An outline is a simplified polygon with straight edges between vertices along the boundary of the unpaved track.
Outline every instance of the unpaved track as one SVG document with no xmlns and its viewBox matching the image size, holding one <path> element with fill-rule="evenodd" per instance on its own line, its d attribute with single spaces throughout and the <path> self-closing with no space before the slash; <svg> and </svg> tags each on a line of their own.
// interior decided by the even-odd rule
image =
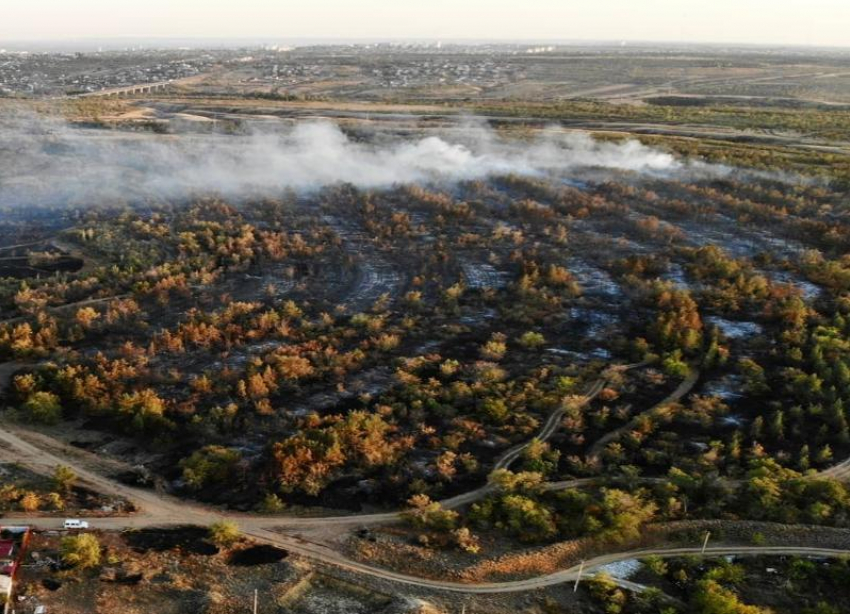
<svg viewBox="0 0 850 614">
<path fill-rule="evenodd" d="M 632 418 L 629 422 L 610 432 L 595 442 L 587 456 L 597 458 L 608 444 L 616 440 L 624 434 L 635 427 L 640 420 L 647 417 L 652 418 L 665 415 L 670 405 L 679 401 L 694 388 L 701 374 L 698 369 L 692 368 L 689 374 L 673 392 L 661 401 L 648 409 Z"/>
<path fill-rule="evenodd" d="M 529 579 L 496 583 L 467 584 L 421 578 L 391 571 L 349 559 L 329 546 L 277 531 L 290 531 L 311 526 L 345 525 L 350 526 L 398 520 L 398 513 L 328 518 L 294 518 L 262 517 L 218 511 L 198 504 L 123 485 L 89 470 L 73 460 L 59 457 L 28 442 L 5 425 L 0 431 L 0 445 L 13 451 L 17 462 L 42 472 L 61 464 L 69 465 L 85 483 L 106 493 L 128 498 L 143 510 L 140 514 L 129 517 L 98 518 L 92 522 L 98 530 L 112 530 L 194 524 L 204 526 L 227 517 L 237 523 L 243 534 L 261 542 L 280 547 L 318 562 L 335 566 L 349 571 L 422 589 L 471 594 L 509 593 L 533 590 L 576 580 L 579 569 L 573 568 Z M 835 557 L 849 555 L 850 551 L 816 548 L 729 547 L 706 549 L 707 556 L 746 555 L 763 555 L 767 554 Z M 675 548 L 623 552 L 598 557 L 586 562 L 585 568 L 589 573 L 596 567 L 610 563 L 652 555 L 667 557 L 700 554 L 700 548 Z M 39 528 L 60 529 L 64 519 L 26 516 L 5 516 L 4 523 L 38 521 Z M 476 500 L 492 490 L 491 484 L 444 502 L 447 506 L 457 506 Z M 24 365 L 13 363 L 0 364 L 0 391 L 6 387 L 12 374 Z M 507 468 L 519 455 L 527 444 L 509 450 L 498 464 Z M 537 437 L 546 439 L 556 430 L 559 420 L 549 417 Z M 594 383 L 583 399 L 589 403 L 604 387 L 604 378 Z M 627 581 L 620 581 L 627 589 L 640 590 L 639 586 Z"/>
<path fill-rule="evenodd" d="M 812 478 L 824 478 L 842 481 L 846 482 L 850 480 L 850 459 L 848 459 L 839 464 L 820 472 L 812 474 Z"/>
<path fill-rule="evenodd" d="M 67 445 L 57 441 L 51 442 L 56 454 L 31 442 L 35 438 L 17 425 L 2 421 L 0 431 L 0 454 L 42 473 L 48 473 L 61 464 L 71 467 L 81 480 L 94 489 L 107 494 L 122 497 L 134 503 L 142 512 L 129 520 L 140 519 L 141 525 L 132 524 L 125 518 L 117 519 L 108 526 L 147 526 L 148 521 L 155 519 L 168 524 L 190 523 L 207 524 L 224 516 L 236 519 L 247 527 L 289 530 L 328 527 L 348 528 L 391 523 L 401 520 L 402 512 L 396 512 L 328 517 L 295 517 L 250 515 L 227 512 L 151 491 L 121 484 L 114 480 L 91 470 L 79 459 L 93 453 L 75 449 L 69 450 Z M 480 500 L 496 489 L 489 483 L 479 488 L 442 501 L 443 508 L 455 509 Z M 559 408 L 550 414 L 536 438 L 544 442 L 556 432 L 565 409 Z M 505 469 L 511 466 L 531 442 L 527 442 L 509 449 L 495 464 L 495 469 Z M 0 363 L 0 394 L 8 385 L 13 373 L 28 365 L 22 363 Z M 592 384 L 587 392 L 576 401 L 583 406 L 589 403 L 604 389 L 606 381 L 604 376 Z M 613 366 L 614 371 L 622 371 L 643 365 Z M 98 526 L 103 526 L 104 519 L 98 519 Z M 59 457 L 63 449 L 68 449 L 68 453 Z M 47 436 L 40 436 L 36 439 L 46 440 Z"/>
<path fill-rule="evenodd" d="M 507 592 L 525 590 L 524 585 L 485 585 L 480 591 L 474 586 L 418 578 L 374 567 L 349 559 L 327 545 L 309 541 L 287 532 L 316 527 L 341 527 L 345 528 L 398 521 L 400 512 L 355 516 L 311 518 L 264 517 L 220 511 L 195 503 L 124 485 L 90 470 L 77 460 L 77 455 L 62 458 L 27 441 L 17 426 L 4 423 L 0 431 L 0 454 L 42 473 L 50 471 L 61 464 L 71 467 L 85 484 L 104 493 L 126 498 L 140 508 L 141 512 L 130 517 L 99 518 L 92 521 L 97 529 L 116 530 L 186 524 L 208 525 L 225 517 L 236 522 L 244 534 L 259 541 L 280 547 L 323 563 L 379 578 L 424 588 L 468 592 Z M 494 489 L 488 484 L 480 488 L 442 502 L 448 508 L 462 506 L 482 498 Z M 564 409 L 558 409 L 549 416 L 538 435 L 539 439 L 546 440 L 555 432 Z M 14 372 L 26 366 L 20 363 L 0 364 L 0 392 L 7 387 Z M 510 450 L 496 463 L 501 468 L 509 467 L 529 444 L 525 443 Z M 606 382 L 603 378 L 594 383 L 579 402 L 590 403 L 603 388 Z M 39 527 L 53 529 L 61 528 L 63 520 L 59 518 L 36 517 Z M 36 521 L 35 516 L 5 516 L 6 523 Z"/>
</svg>

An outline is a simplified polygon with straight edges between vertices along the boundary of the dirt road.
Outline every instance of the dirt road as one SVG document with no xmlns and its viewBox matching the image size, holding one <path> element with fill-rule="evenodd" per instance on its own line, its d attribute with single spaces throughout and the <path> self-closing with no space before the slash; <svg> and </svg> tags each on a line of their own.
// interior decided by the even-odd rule
<svg viewBox="0 0 850 614">
<path fill-rule="evenodd" d="M 661 417 L 667 414 L 670 406 L 680 400 L 693 389 L 700 377 L 700 371 L 693 367 L 689 374 L 673 392 L 662 400 L 645 411 L 637 415 L 624 425 L 608 433 L 595 442 L 588 454 L 588 458 L 597 458 L 608 444 L 614 441 L 633 428 L 643 419 Z"/>
<path fill-rule="evenodd" d="M 0 429 L 1 454 L 37 471 L 48 472 L 60 464 L 70 466 L 82 480 L 97 490 L 126 498 L 140 507 L 141 513 L 130 517 L 99 518 L 92 521 L 93 529 L 111 530 L 193 524 L 204 526 L 225 518 L 236 522 L 243 534 L 258 541 L 279 547 L 322 563 L 374 577 L 424 589 L 474 594 L 501 593 L 528 591 L 575 580 L 579 569 L 573 568 L 530 579 L 497 583 L 467 584 L 421 578 L 395 572 L 352 560 L 327 545 L 314 542 L 290 533 L 312 527 L 351 527 L 399 520 L 399 513 L 317 518 L 265 517 L 224 512 L 195 503 L 120 484 L 87 468 L 73 458 L 60 457 L 27 441 L 15 426 L 4 423 Z M 738 547 L 708 549 L 705 555 L 718 556 L 728 555 L 795 554 L 810 556 L 846 556 L 850 551 L 815 548 L 775 548 Z M 584 566 L 588 574 L 599 566 L 614 562 L 653 555 L 667 557 L 700 554 L 700 547 L 621 552 L 604 556 L 588 561 Z M 17 515 L 3 517 L 6 523 L 37 523 L 41 529 L 61 529 L 63 519 Z M 447 507 L 461 506 L 484 496 L 494 488 L 490 484 L 444 502 Z M 4 389 L 13 373 L 23 365 L 7 363 L 0 365 L 0 390 Z M 545 423 L 537 437 L 545 439 L 555 432 L 558 422 L 556 411 Z M 525 446 L 519 446 L 507 452 L 497 465 L 507 468 L 519 455 Z M 605 387 L 602 379 L 594 383 L 582 399 L 588 403 Z M 639 589 L 636 585 L 623 581 L 626 588 Z M 575 486 L 585 481 L 577 480 L 572 482 Z"/>
<path fill-rule="evenodd" d="M 131 519 L 114 519 L 117 523 L 106 523 L 111 529 L 120 526 L 148 526 L 148 522 L 155 519 L 164 524 L 187 523 L 208 524 L 225 515 L 237 519 L 247 527 L 262 529 L 274 528 L 286 530 L 332 527 L 338 530 L 397 522 L 402 518 L 401 512 L 396 512 L 330 517 L 302 517 L 260 516 L 221 511 L 205 506 L 148 490 L 124 485 L 88 468 L 85 457 L 94 455 L 43 436 L 38 437 L 39 445 L 33 444 L 34 436 L 18 425 L 3 421 L 0 430 L 0 457 L 6 457 L 41 473 L 50 473 L 60 464 L 69 466 L 87 486 L 103 493 L 124 498 L 134 503 L 142 511 Z M 495 487 L 489 483 L 479 488 L 442 501 L 443 508 L 454 509 L 468 505 L 483 498 L 494 491 Z M 537 439 L 545 441 L 556 432 L 565 409 L 559 408 L 552 412 L 537 435 Z M 510 449 L 495 462 L 495 468 L 508 469 L 531 443 L 527 442 Z M 22 363 L 0 363 L 0 393 L 8 386 L 13 373 L 28 365 Z M 606 380 L 604 376 L 592 384 L 587 392 L 575 402 L 589 404 L 604 388 Z M 613 369 L 622 371 L 642 365 L 629 365 Z M 129 524 L 135 520 L 141 524 Z"/>
</svg>

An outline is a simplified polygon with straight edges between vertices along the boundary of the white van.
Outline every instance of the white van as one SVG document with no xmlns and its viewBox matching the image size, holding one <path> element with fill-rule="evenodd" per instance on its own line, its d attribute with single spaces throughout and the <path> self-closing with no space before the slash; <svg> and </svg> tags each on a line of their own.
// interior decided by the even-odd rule
<svg viewBox="0 0 850 614">
<path fill-rule="evenodd" d="M 89 522 L 77 519 L 66 519 L 63 524 L 63 528 L 67 530 L 76 529 L 89 529 Z"/>
</svg>

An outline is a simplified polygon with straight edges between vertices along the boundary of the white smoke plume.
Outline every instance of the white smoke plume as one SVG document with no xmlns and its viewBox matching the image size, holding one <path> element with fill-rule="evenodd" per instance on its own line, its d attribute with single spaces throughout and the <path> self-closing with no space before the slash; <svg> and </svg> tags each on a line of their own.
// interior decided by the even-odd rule
<svg viewBox="0 0 850 614">
<path fill-rule="evenodd" d="M 331 122 L 303 122 L 283 133 L 243 135 L 170 135 L 73 128 L 59 121 L 17 119 L 0 123 L 0 205 L 25 205 L 43 203 L 100 204 L 115 199 L 122 201 L 151 197 L 172 198 L 211 191 L 229 196 L 263 193 L 274 194 L 286 189 L 305 191 L 339 183 L 350 183 L 362 188 L 379 188 L 408 183 L 434 183 L 476 179 L 510 173 L 530 175 L 557 174 L 567 176 L 582 169 L 606 169 L 669 177 L 693 168 L 670 155 L 633 141 L 614 143 L 597 141 L 581 133 L 546 132 L 534 141 L 506 140 L 483 128 L 463 129 L 456 134 L 376 143 L 354 141 Z"/>
</svg>

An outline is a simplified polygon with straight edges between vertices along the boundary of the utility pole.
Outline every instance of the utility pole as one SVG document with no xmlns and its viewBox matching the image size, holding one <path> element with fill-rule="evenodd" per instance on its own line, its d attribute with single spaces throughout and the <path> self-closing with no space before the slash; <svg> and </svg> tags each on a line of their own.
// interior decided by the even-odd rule
<svg viewBox="0 0 850 614">
<path fill-rule="evenodd" d="M 253 606 L 253 614 L 257 614 L 258 612 L 258 589 L 255 589 L 254 593 Z"/>
<path fill-rule="evenodd" d="M 578 574 L 574 587 L 574 593 L 577 592 L 582 575 L 585 562 L 583 559 L 580 563 Z"/>
<path fill-rule="evenodd" d="M 710 531 L 706 531 L 706 533 L 701 552 L 701 555 L 705 555 L 706 550 L 709 540 L 711 533 Z"/>
</svg>

